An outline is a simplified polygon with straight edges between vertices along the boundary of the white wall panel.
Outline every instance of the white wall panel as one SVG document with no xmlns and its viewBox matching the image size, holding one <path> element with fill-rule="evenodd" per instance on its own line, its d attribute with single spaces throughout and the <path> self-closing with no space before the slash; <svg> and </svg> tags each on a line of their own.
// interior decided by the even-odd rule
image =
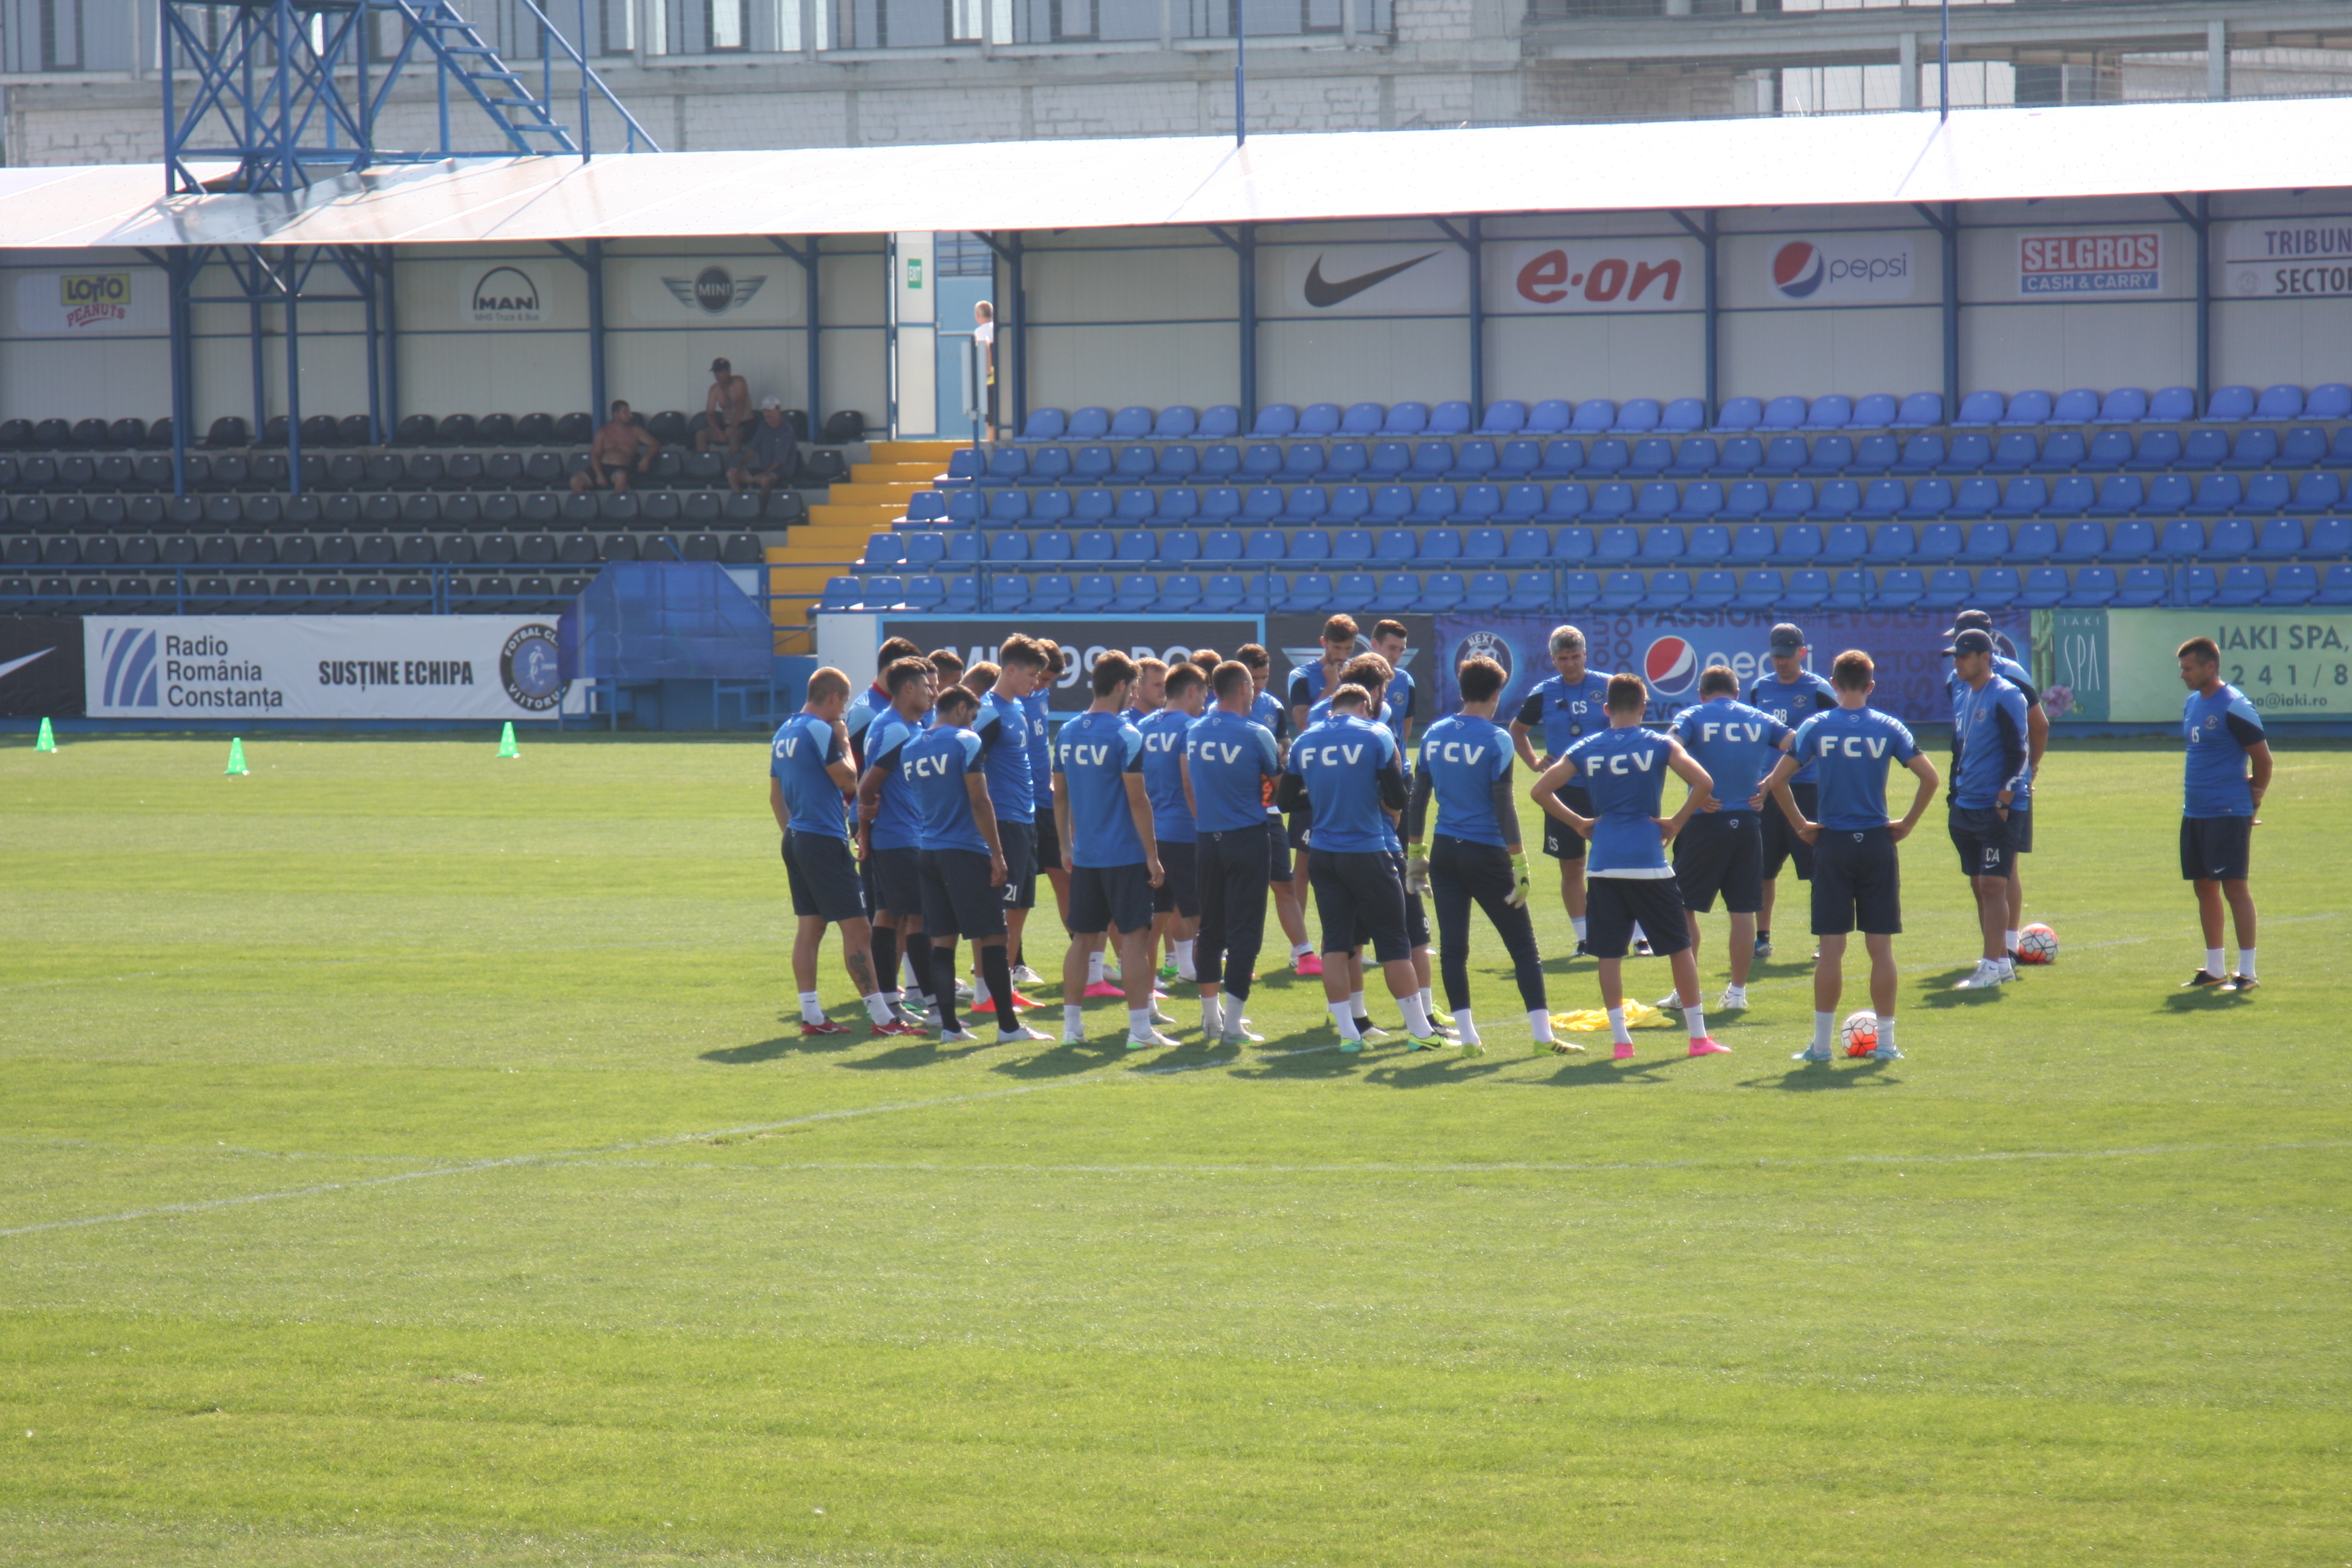
<svg viewBox="0 0 2352 1568">
<path fill-rule="evenodd" d="M 1487 323 L 1485 393 L 1488 400 L 1605 397 L 1621 402 L 1634 397 L 1669 398 L 1702 395 L 1705 390 L 1703 323 L 1696 315 L 1674 314 L 1516 317 Z"/>
<path fill-rule="evenodd" d="M 1097 405 L 1114 408 L 1135 403 L 1159 407 L 1178 404 L 1204 407 L 1238 401 L 1239 332 L 1228 322 L 1205 326 L 1036 327 L 1030 330 L 1031 369 L 1028 389 L 1031 407 L 1074 408 Z M 1006 395 L 1000 368 L 1000 396 Z"/>
<path fill-rule="evenodd" d="M 18 340 L 0 346 L 0 416 L 34 418 L 137 417 L 152 420 L 170 414 L 168 338 L 121 337 L 100 340 Z"/>
<path fill-rule="evenodd" d="M 1915 308 L 1726 312 L 1720 326 L 1720 393 L 1723 397 L 1791 395 L 1811 397 L 1834 393 L 1855 396 L 1883 392 L 1899 396 L 1942 386 L 1941 310 Z"/>
<path fill-rule="evenodd" d="M 635 408 L 650 413 L 672 408 L 691 414 L 701 409 L 712 379 L 709 367 L 713 358 L 727 357 L 735 372 L 746 377 L 754 401 L 774 395 L 789 407 L 805 407 L 805 333 L 797 330 L 730 326 L 688 330 L 612 331 L 606 339 L 608 395 L 628 400 Z"/>
<path fill-rule="evenodd" d="M 1962 312 L 1961 390 L 1995 389 L 2009 393 L 2030 388 L 2059 392 L 2078 386 L 2105 391 L 2119 386 L 2156 388 L 2195 383 L 2194 302 L 2162 301 L 2144 303 L 2069 304 L 2028 303 L 1973 307 Z"/>
<path fill-rule="evenodd" d="M 1258 359 L 1259 403 L 1356 402 L 1438 401 L 1466 398 L 1469 393 L 1467 330 L 1465 321 L 1354 319 L 1266 323 L 1260 328 Z"/>
<path fill-rule="evenodd" d="M 1024 279 L 1032 320 L 1050 323 L 1234 319 L 1238 310 L 1238 265 L 1231 252 L 1221 247 L 1187 246 L 1167 250 L 1032 250 L 1024 260 Z"/>
<path fill-rule="evenodd" d="M 2216 385 L 2241 384 L 2260 387 L 2283 382 L 2308 387 L 2327 383 L 2352 381 L 2352 299 L 2268 301 L 2222 301 L 2213 307 L 2213 381 Z"/>
</svg>

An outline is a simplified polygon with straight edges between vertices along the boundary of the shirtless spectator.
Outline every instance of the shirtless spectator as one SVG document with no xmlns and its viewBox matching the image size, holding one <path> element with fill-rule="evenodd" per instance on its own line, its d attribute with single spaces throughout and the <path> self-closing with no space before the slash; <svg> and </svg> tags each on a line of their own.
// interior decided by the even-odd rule
<svg viewBox="0 0 2352 1568">
<path fill-rule="evenodd" d="M 763 501 L 778 483 L 789 484 L 797 460 L 794 431 L 785 417 L 779 399 L 772 396 L 761 400 L 759 417 L 753 422 L 726 476 L 731 491 L 740 492 L 748 482 L 756 484 Z"/>
<path fill-rule="evenodd" d="M 590 445 L 588 468 L 572 476 L 571 490 L 583 494 L 593 489 L 609 489 L 620 494 L 629 491 L 632 473 L 644 474 L 660 446 L 641 425 L 636 423 L 626 401 L 614 400 L 610 421 L 596 431 Z"/>
<path fill-rule="evenodd" d="M 714 439 L 733 454 L 740 447 L 751 414 L 751 400 L 747 379 L 733 373 L 729 360 L 719 357 L 711 363 L 713 382 L 708 392 L 705 410 L 692 425 L 696 452 L 707 452 Z"/>
</svg>

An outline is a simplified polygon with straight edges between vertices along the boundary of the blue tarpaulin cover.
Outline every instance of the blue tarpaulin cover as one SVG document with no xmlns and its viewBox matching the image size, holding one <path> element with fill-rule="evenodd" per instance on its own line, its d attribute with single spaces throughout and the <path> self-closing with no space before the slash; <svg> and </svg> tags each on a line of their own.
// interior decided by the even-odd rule
<svg viewBox="0 0 2352 1568">
<path fill-rule="evenodd" d="M 564 679 L 612 679 L 629 684 L 670 679 L 768 680 L 772 671 L 773 627 L 767 615 L 714 563 L 613 563 L 605 565 L 560 620 L 559 637 Z"/>
</svg>

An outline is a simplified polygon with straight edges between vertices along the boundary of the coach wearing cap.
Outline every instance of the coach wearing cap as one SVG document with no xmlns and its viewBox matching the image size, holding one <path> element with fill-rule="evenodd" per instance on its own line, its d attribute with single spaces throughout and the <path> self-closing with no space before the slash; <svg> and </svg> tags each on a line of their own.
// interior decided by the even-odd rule
<svg viewBox="0 0 2352 1568">
<path fill-rule="evenodd" d="M 796 444 L 793 429 L 784 417 L 779 399 L 772 395 L 761 401 L 758 416 L 751 424 L 738 453 L 736 465 L 726 474 L 731 490 L 740 492 L 748 481 L 756 483 L 763 501 L 778 482 L 789 483 L 796 462 Z"/>
</svg>

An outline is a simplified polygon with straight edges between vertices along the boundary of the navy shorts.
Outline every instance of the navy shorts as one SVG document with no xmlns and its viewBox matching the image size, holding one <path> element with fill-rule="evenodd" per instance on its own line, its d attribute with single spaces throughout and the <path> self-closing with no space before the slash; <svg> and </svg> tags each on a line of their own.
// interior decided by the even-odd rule
<svg viewBox="0 0 2352 1568">
<path fill-rule="evenodd" d="M 1866 934 L 1893 935 L 1902 931 L 1898 858 L 1895 844 L 1885 826 L 1858 830 L 1821 829 L 1816 846 L 1811 887 L 1811 929 L 1815 935 L 1845 934 L 1858 929 Z"/>
<path fill-rule="evenodd" d="M 924 913 L 919 849 L 908 847 L 871 849 L 867 863 L 871 869 L 877 896 L 877 908 L 894 916 L 922 918 Z"/>
<path fill-rule="evenodd" d="M 1184 919 L 1196 919 L 1200 912 L 1197 871 L 1196 845 L 1193 841 L 1160 840 L 1156 847 L 1164 870 L 1161 886 L 1153 889 L 1153 910 L 1156 914 L 1173 913 Z"/>
<path fill-rule="evenodd" d="M 1948 811 L 1948 832 L 1959 858 L 1960 868 L 1965 876 L 2007 878 L 2014 867 L 2016 850 L 2010 820 L 2004 820 L 1994 808 L 1963 808 L 1954 805 Z"/>
<path fill-rule="evenodd" d="M 1266 836 L 1269 847 L 1268 882 L 1290 883 L 1294 878 L 1294 851 L 1280 818 L 1269 816 L 1271 829 Z"/>
<path fill-rule="evenodd" d="M 1622 959 L 1629 952 L 1634 926 L 1638 923 L 1654 955 L 1663 957 L 1689 948 L 1690 941 L 1679 885 L 1675 878 L 1634 878 L 1589 874 L 1586 883 L 1588 930 L 1583 947 L 1594 958 Z"/>
<path fill-rule="evenodd" d="M 1286 825 L 1286 836 L 1288 846 L 1293 851 L 1305 852 L 1309 848 L 1309 833 L 1312 824 L 1312 808 L 1304 808 L 1289 813 Z"/>
<path fill-rule="evenodd" d="M 845 839 L 840 835 L 790 828 L 783 837 L 782 852 L 794 914 L 801 917 L 820 917 L 828 922 L 866 918 L 867 909 L 859 868 Z"/>
<path fill-rule="evenodd" d="M 1006 929 L 1000 890 L 990 879 L 990 857 L 984 852 L 964 849 L 920 850 L 919 872 L 925 935 L 937 942 L 963 938 L 979 939 L 1003 935 Z"/>
<path fill-rule="evenodd" d="M 1395 860 L 1384 851 L 1349 852 L 1309 849 L 1308 872 L 1322 924 L 1322 952 L 1344 954 L 1360 945 L 1370 944 L 1381 963 L 1409 959 L 1412 945 L 1408 933 L 1404 890 Z"/>
<path fill-rule="evenodd" d="M 1060 838 L 1057 820 L 1052 809 L 1039 811 L 1033 821 L 1034 866 L 1039 873 L 1066 869 Z"/>
<path fill-rule="evenodd" d="M 1546 812 L 1543 853 L 1549 857 L 1564 861 L 1581 861 L 1586 858 L 1590 841 Z M 1567 785 L 1556 792 L 1556 797 L 1576 814 L 1590 818 L 1597 814 L 1588 790 L 1575 785 Z"/>
<path fill-rule="evenodd" d="M 1416 949 L 1430 945 L 1431 938 L 1424 898 L 1407 890 L 1405 897 L 1405 926 L 1408 942 Z M 1390 852 L 1390 858 L 1401 887 L 1405 883 L 1407 873 L 1406 857 L 1402 850 Z M 1370 941 L 1370 930 L 1359 928 L 1359 942 Z"/>
<path fill-rule="evenodd" d="M 2033 847 L 2033 813 L 2030 808 L 2012 805 L 2009 821 L 2013 847 L 2016 853 L 2021 855 L 2031 853 Z"/>
<path fill-rule="evenodd" d="M 2181 873 L 2184 879 L 2224 881 L 2247 879 L 2250 875 L 2251 816 L 2182 817 L 2179 837 Z"/>
<path fill-rule="evenodd" d="M 1728 914 L 1758 913 L 1761 903 L 1763 846 L 1762 818 L 1757 811 L 1742 806 L 1714 813 L 1694 813 L 1675 838 L 1673 859 L 1684 908 L 1701 914 L 1711 912 L 1719 892 Z"/>
<path fill-rule="evenodd" d="M 1765 882 L 1776 879 L 1783 864 L 1793 859 L 1798 880 L 1810 882 L 1813 874 L 1817 848 L 1801 839 L 1774 798 L 1768 795 L 1762 808 L 1762 858 L 1760 875 Z M 1809 782 L 1788 786 L 1805 819 L 1818 822 L 1818 786 Z"/>
<path fill-rule="evenodd" d="M 1036 832 L 1034 823 L 1000 821 L 998 826 L 1002 849 L 1007 867 L 1007 879 L 1000 890 L 1002 904 L 1008 909 L 1030 909 L 1034 907 L 1036 871 Z"/>
<path fill-rule="evenodd" d="M 1154 894 L 1143 862 L 1110 867 L 1075 867 L 1071 872 L 1069 931 L 1075 935 L 1099 935 L 1115 926 L 1121 933 L 1146 931 L 1151 924 Z"/>
</svg>

